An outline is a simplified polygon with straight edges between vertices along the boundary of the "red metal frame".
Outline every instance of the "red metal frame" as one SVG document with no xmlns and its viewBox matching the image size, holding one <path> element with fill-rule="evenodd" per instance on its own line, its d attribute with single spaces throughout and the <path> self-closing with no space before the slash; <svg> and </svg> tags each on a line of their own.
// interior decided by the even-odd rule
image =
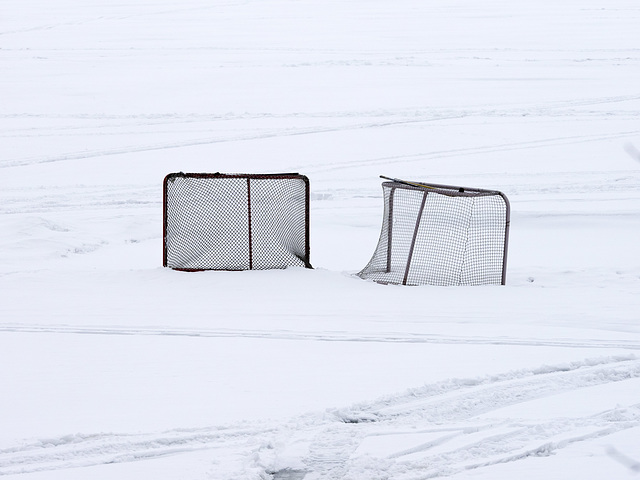
<svg viewBox="0 0 640 480">
<path fill-rule="evenodd" d="M 163 266 L 167 267 L 167 220 L 168 182 L 177 177 L 184 177 L 206 179 L 234 178 L 247 180 L 247 198 L 249 213 L 249 220 L 248 224 L 249 234 L 249 240 L 250 270 L 253 266 L 252 251 L 251 212 L 251 196 L 250 181 L 253 179 L 293 179 L 302 180 L 305 184 L 305 258 L 301 259 L 305 264 L 305 268 L 312 268 L 310 261 L 310 244 L 309 240 L 310 234 L 310 196 L 309 179 L 304 175 L 296 173 L 258 174 L 242 174 L 238 173 L 228 174 L 218 172 L 214 173 L 187 173 L 179 172 L 166 175 L 163 181 Z M 203 271 L 200 269 L 173 268 L 174 270 L 187 271 Z"/>
</svg>

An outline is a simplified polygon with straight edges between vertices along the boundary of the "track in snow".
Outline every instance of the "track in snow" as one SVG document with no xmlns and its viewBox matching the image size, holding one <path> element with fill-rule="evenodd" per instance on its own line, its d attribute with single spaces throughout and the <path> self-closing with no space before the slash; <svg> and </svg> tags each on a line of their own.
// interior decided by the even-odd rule
<svg viewBox="0 0 640 480">
<path fill-rule="evenodd" d="M 134 461 L 210 449 L 213 459 L 218 449 L 231 449 L 245 459 L 254 458 L 255 465 L 274 478 L 335 479 L 366 478 L 368 470 L 396 479 L 421 479 L 445 477 L 464 470 L 479 469 L 500 463 L 515 462 L 531 457 L 549 455 L 578 442 L 586 442 L 629 429 L 640 428 L 640 404 L 623 406 L 613 405 L 609 409 L 584 416 L 540 420 L 512 418 L 498 411 L 504 408 L 590 387 L 606 387 L 624 381 L 637 382 L 640 377 L 640 360 L 633 355 L 596 359 L 472 379 L 452 379 L 345 409 L 300 416 L 282 424 L 266 422 L 194 429 L 182 429 L 146 434 L 81 434 L 39 439 L 0 450 L 0 475 L 18 474 Z M 244 477 L 240 465 L 237 478 Z"/>
<path fill-rule="evenodd" d="M 288 340 L 342 342 L 416 343 L 441 344 L 498 345 L 533 346 L 571 348 L 592 348 L 640 350 L 640 343 L 633 341 L 589 339 L 577 340 L 534 339 L 503 336 L 499 338 L 494 336 L 488 337 L 471 336 L 392 332 L 325 331 L 261 330 L 250 330 L 219 328 L 137 327 L 121 326 L 88 326 L 17 324 L 0 324 L 0 332 L 27 333 L 99 335 L 138 336 L 168 336 L 214 338 L 254 338 L 270 340 Z"/>
<path fill-rule="evenodd" d="M 309 443 L 309 455 L 301 461 L 309 472 L 304 480 L 325 479 L 358 479 L 377 472 L 378 478 L 411 479 L 441 478 L 462 471 L 522 460 L 530 457 L 550 455 L 573 444 L 597 439 L 624 430 L 640 427 L 640 403 L 624 407 L 614 405 L 609 409 L 585 417 L 537 420 L 510 418 L 494 414 L 503 408 L 589 387 L 610 385 L 617 382 L 636 381 L 640 378 L 640 361 L 632 357 L 620 357 L 520 372 L 473 380 L 450 380 L 412 391 L 405 396 L 393 397 L 335 414 L 346 425 L 332 424 L 320 426 Z"/>
</svg>

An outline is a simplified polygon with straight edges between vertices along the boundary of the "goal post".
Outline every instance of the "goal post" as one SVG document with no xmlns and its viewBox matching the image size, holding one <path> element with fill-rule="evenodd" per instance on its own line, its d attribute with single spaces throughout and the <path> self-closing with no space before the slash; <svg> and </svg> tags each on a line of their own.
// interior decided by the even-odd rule
<svg viewBox="0 0 640 480">
<path fill-rule="evenodd" d="M 498 191 L 391 179 L 382 184 L 384 196 L 384 209 L 382 229 L 378 244 L 370 261 L 357 275 L 362 278 L 386 284 L 413 285 L 481 285 L 506 283 L 506 264 L 510 219 L 510 206 L 506 195 Z"/>
<path fill-rule="evenodd" d="M 295 266 L 310 268 L 309 225 L 309 182 L 306 176 L 292 173 L 276 174 L 180 173 L 167 174 L 163 184 L 163 265 L 174 269 L 190 271 L 211 270 L 252 270 L 279 269 Z"/>
</svg>

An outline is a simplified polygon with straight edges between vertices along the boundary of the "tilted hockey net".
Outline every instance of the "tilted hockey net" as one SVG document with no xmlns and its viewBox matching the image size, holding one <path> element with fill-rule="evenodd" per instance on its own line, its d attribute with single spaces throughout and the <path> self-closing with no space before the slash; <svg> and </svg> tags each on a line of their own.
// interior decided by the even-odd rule
<svg viewBox="0 0 640 480">
<path fill-rule="evenodd" d="M 358 276 L 381 283 L 408 285 L 468 285 L 505 284 L 510 209 L 507 197 L 499 191 L 410 182 L 392 181 L 383 183 L 384 201 L 384 216 L 380 239 L 372 258 Z"/>
<path fill-rule="evenodd" d="M 282 269 L 290 266 L 311 267 L 309 256 L 309 183 L 306 176 L 295 174 L 245 174 L 173 173 L 166 176 L 164 182 L 164 266 L 181 270 L 229 270 Z"/>
</svg>

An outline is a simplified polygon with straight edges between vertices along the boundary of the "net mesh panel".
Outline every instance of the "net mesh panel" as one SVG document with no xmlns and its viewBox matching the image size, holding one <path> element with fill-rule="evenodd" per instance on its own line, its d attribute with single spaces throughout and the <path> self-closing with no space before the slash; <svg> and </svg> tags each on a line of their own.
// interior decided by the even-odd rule
<svg viewBox="0 0 640 480">
<path fill-rule="evenodd" d="M 164 265 L 175 269 L 190 270 L 227 270 L 278 269 L 293 266 L 311 267 L 309 260 L 309 197 L 308 178 L 298 174 L 267 175 L 184 174 L 169 174 L 164 181 Z"/>
<path fill-rule="evenodd" d="M 381 283 L 411 285 L 476 285 L 504 283 L 509 213 L 508 199 L 499 192 L 439 185 L 428 188 L 415 187 L 397 182 L 384 182 L 383 186 L 384 198 L 384 214 L 381 235 L 373 256 L 365 268 L 357 274 L 362 278 Z"/>
</svg>

